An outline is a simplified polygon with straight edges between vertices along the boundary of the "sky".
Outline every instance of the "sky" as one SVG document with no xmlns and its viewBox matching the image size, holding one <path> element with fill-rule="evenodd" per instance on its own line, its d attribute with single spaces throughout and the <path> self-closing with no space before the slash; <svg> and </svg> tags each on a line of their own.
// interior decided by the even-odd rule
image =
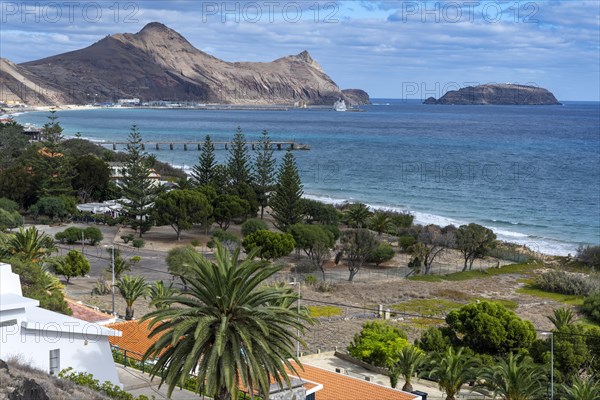
<svg viewBox="0 0 600 400">
<path fill-rule="evenodd" d="M 547 88 L 560 100 L 600 101 L 600 0 L 506 1 L 502 0 L 454 1 L 356 1 L 294 0 L 221 1 L 153 0 L 127 1 L 10 1 L 0 0 L 0 56 L 19 63 L 86 47 L 110 34 L 140 31 L 148 22 L 160 22 L 181 33 L 197 48 L 226 61 L 268 61 L 307 50 L 341 88 L 362 88 L 374 98 L 420 99 L 442 96 L 446 91 L 472 85 L 490 83 L 518 83 Z"/>
</svg>

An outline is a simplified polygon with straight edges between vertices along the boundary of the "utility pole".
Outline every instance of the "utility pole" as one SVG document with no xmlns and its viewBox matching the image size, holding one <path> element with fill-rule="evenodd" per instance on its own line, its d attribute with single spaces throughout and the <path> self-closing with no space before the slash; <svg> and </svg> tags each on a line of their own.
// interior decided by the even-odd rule
<svg viewBox="0 0 600 400">
<path fill-rule="evenodd" d="M 115 252 L 114 243 L 112 246 L 111 256 L 112 276 L 112 283 L 111 287 L 112 291 L 112 314 L 114 317 L 115 313 L 115 262 Z"/>
</svg>

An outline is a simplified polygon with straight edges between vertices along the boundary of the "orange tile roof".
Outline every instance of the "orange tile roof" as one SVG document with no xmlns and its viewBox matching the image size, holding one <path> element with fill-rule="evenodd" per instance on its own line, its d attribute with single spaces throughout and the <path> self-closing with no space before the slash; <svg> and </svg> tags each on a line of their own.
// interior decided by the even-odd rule
<svg viewBox="0 0 600 400">
<path fill-rule="evenodd" d="M 73 317 L 87 322 L 96 323 L 104 321 L 109 321 L 116 319 L 112 315 L 104 313 L 82 304 L 74 300 L 65 298 L 65 299 L 73 313 Z"/>
<path fill-rule="evenodd" d="M 413 400 L 420 397 L 412 394 L 377 384 L 364 381 L 363 380 L 309 365 L 303 363 L 304 371 L 294 363 L 297 371 L 296 375 L 303 379 L 323 385 L 322 389 L 316 392 L 316 400 L 363 400 L 367 399 L 372 400 Z"/>
<path fill-rule="evenodd" d="M 162 334 L 149 338 L 150 330 L 149 325 L 150 321 L 140 322 L 136 320 L 115 323 L 106 325 L 106 327 L 117 330 L 122 331 L 122 336 L 118 337 L 110 336 L 108 339 L 111 344 L 132 353 L 127 355 L 130 357 L 140 359 Z"/>
</svg>

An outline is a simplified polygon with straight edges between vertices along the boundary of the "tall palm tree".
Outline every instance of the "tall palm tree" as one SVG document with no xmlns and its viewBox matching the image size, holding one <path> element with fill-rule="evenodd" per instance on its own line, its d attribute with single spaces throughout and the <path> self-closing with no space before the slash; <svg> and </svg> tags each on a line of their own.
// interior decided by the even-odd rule
<svg viewBox="0 0 600 400">
<path fill-rule="evenodd" d="M 126 302 L 126 320 L 132 320 L 134 315 L 133 303 L 140 297 L 146 297 L 148 293 L 148 284 L 143 277 L 139 276 L 133 277 L 126 275 L 117 281 L 115 285 Z"/>
<path fill-rule="evenodd" d="M 296 372 L 289 359 L 299 362 L 293 351 L 299 334 L 304 332 L 304 324 L 311 321 L 306 313 L 299 313 L 293 304 L 298 298 L 291 286 L 272 286 L 264 284 L 267 279 L 279 271 L 280 267 L 265 264 L 253 260 L 256 250 L 250 253 L 244 261 L 239 260 L 240 251 L 239 247 L 231 254 L 217 241 L 216 260 L 212 263 L 200 254 L 194 254 L 194 260 L 186 277 L 188 289 L 184 294 L 178 294 L 163 300 L 165 304 L 177 306 L 151 312 L 142 319 L 150 321 L 151 332 L 150 337 L 162 335 L 146 353 L 144 358 L 159 358 L 151 371 L 152 376 L 162 375 L 170 396 L 176 385 L 182 383 L 193 370 L 198 376 L 197 390 L 204 384 L 206 393 L 216 400 L 235 399 L 241 386 L 252 392 L 269 393 L 271 378 L 281 387 L 289 383 L 288 371 Z"/>
<path fill-rule="evenodd" d="M 575 322 L 575 316 L 573 312 L 570 308 L 564 307 L 566 308 L 559 308 L 553 310 L 553 315 L 547 317 L 553 324 L 558 331 L 563 327 L 571 325 Z"/>
<path fill-rule="evenodd" d="M 172 297 L 178 293 L 178 289 L 174 288 L 171 282 L 167 287 L 162 280 L 160 281 L 155 281 L 154 284 L 149 287 L 149 295 L 152 301 L 151 304 L 155 306 L 158 309 L 168 308 L 170 306 L 162 301 L 165 299 Z"/>
<path fill-rule="evenodd" d="M 403 377 L 406 382 L 402 388 L 403 391 L 412 392 L 413 388 L 411 382 L 412 378 L 415 374 L 417 368 L 421 365 L 424 360 L 424 354 L 421 350 L 414 346 L 405 346 L 397 354 L 394 361 L 389 365 L 390 377 L 390 381 L 392 388 L 396 388 L 399 375 Z"/>
<path fill-rule="evenodd" d="M 27 229 L 20 228 L 19 231 L 10 236 L 7 242 L 6 247 L 8 254 L 21 258 L 28 261 L 38 262 L 55 250 L 54 241 L 44 233 L 39 231 L 34 226 Z"/>
<path fill-rule="evenodd" d="M 502 359 L 498 361 L 495 365 L 483 368 L 480 374 L 481 382 L 477 387 L 489 389 L 493 391 L 494 397 L 499 396 L 503 399 L 508 400 L 529 400 L 546 398 L 547 392 L 547 378 L 543 367 L 535 364 L 530 356 L 515 356 L 511 353 L 506 360 Z"/>
<path fill-rule="evenodd" d="M 561 398 L 565 400 L 595 400 L 600 399 L 600 382 L 590 378 L 582 378 L 577 376 L 570 385 L 565 384 L 561 385 L 562 394 Z"/>
<path fill-rule="evenodd" d="M 374 214 L 373 215 L 370 220 L 370 228 L 379 234 L 377 236 L 381 236 L 383 232 L 387 231 L 391 224 L 391 220 L 387 213 L 379 211 Z"/>
<path fill-rule="evenodd" d="M 468 382 L 476 379 L 475 369 L 478 365 L 475 359 L 464 352 L 464 348 L 460 348 L 456 351 L 453 347 L 449 347 L 444 353 L 436 354 L 430 362 L 430 366 L 429 370 L 423 374 L 438 381 L 439 389 L 446 393 L 446 400 L 454 400 L 464 384 Z"/>
</svg>

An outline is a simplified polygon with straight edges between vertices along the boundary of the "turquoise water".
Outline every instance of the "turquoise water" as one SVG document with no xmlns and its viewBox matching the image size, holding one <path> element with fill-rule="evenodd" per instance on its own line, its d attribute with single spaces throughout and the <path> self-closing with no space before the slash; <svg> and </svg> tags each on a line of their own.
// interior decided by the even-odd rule
<svg viewBox="0 0 600 400">
<path fill-rule="evenodd" d="M 525 244 L 537 250 L 551 254 L 572 254 L 580 243 L 600 244 L 600 103 L 569 102 L 562 106 L 430 106 L 396 100 L 376 100 L 374 105 L 364 107 L 366 112 L 357 113 L 322 110 L 258 111 L 153 110 L 111 109 L 57 112 L 68 136 L 80 131 L 83 137 L 99 141 L 126 140 L 130 126 L 137 123 L 145 140 L 178 141 L 190 140 L 201 141 L 208 132 L 216 140 L 229 140 L 240 125 L 249 139 L 256 138 L 266 128 L 274 140 L 293 140 L 310 145 L 312 150 L 296 153 L 307 196 L 329 202 L 362 201 L 374 207 L 412 211 L 419 223 L 456 224 L 475 222 L 493 228 L 501 239 Z M 153 151 L 159 159 L 187 169 L 197 161 L 198 151 L 170 150 Z M 16 118 L 22 123 L 44 124 L 47 113 L 27 113 Z M 219 155 L 223 160 L 227 152 L 221 151 Z"/>
</svg>

